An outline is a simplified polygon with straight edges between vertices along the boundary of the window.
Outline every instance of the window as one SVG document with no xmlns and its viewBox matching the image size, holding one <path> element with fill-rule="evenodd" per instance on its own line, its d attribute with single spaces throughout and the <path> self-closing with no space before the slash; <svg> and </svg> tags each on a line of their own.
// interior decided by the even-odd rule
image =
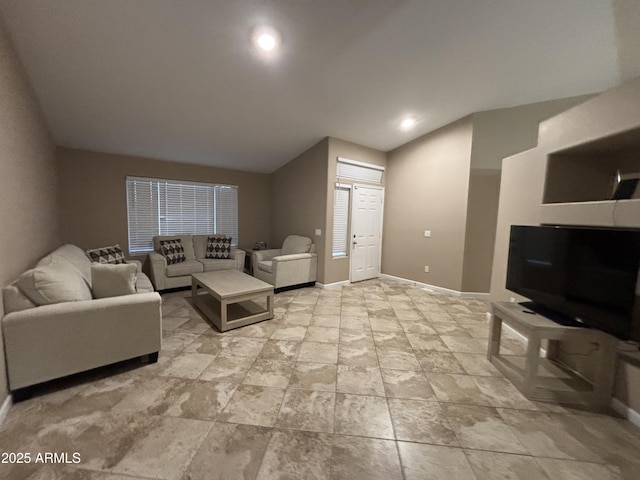
<svg viewBox="0 0 640 480">
<path fill-rule="evenodd" d="M 158 235 L 195 234 L 220 234 L 232 236 L 232 246 L 238 246 L 238 233 L 237 206 L 238 186 L 233 186 L 183 182 L 146 178 L 126 177 L 129 248 L 129 253 L 139 253 L 153 250 L 152 237 Z"/>
<path fill-rule="evenodd" d="M 349 204 L 350 186 L 337 184 L 336 183 L 334 191 L 334 204 L 333 227 L 333 236 L 332 257 L 342 257 L 347 256 L 348 250 L 348 232 L 349 210 Z"/>
<path fill-rule="evenodd" d="M 340 178 L 373 183 L 380 184 L 382 183 L 382 178 L 385 168 L 377 165 L 355 161 L 340 157 L 337 157 L 337 176 Z"/>
</svg>

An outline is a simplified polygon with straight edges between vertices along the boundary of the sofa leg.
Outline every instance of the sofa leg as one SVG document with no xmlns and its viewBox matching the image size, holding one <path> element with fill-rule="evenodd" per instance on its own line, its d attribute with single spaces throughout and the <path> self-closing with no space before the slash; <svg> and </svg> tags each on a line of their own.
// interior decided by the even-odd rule
<svg viewBox="0 0 640 480">
<path fill-rule="evenodd" d="M 154 352 L 147 355 L 149 364 L 155 363 L 159 360 L 158 359 L 159 352 Z"/>
</svg>

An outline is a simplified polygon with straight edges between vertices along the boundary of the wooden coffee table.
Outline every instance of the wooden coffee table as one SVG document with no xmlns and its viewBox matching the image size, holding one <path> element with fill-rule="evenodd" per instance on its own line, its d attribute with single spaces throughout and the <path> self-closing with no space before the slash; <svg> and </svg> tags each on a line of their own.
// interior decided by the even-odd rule
<svg viewBox="0 0 640 480">
<path fill-rule="evenodd" d="M 274 289 L 272 285 L 236 270 L 222 270 L 192 274 L 192 297 L 194 305 L 222 332 L 273 318 L 273 309 Z M 266 310 L 251 301 L 266 297 L 267 304 Z"/>
</svg>

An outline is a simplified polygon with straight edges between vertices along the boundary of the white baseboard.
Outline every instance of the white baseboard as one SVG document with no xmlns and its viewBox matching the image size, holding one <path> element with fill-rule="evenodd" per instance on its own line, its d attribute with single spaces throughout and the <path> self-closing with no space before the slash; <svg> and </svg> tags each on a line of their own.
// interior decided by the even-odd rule
<svg viewBox="0 0 640 480">
<path fill-rule="evenodd" d="M 12 403 L 12 398 L 10 394 L 7 394 L 7 396 L 4 401 L 1 407 L 0 408 L 0 426 L 2 425 L 8 414 L 13 402 Z"/>
<path fill-rule="evenodd" d="M 384 278 L 397 281 L 403 283 L 407 283 L 415 285 L 425 289 L 437 292 L 461 297 L 462 298 L 470 298 L 489 299 L 489 293 L 473 292 L 463 292 L 428 284 L 386 274 L 380 274 L 381 278 Z"/>
<path fill-rule="evenodd" d="M 351 284 L 349 283 L 351 282 L 347 280 L 345 281 L 336 282 L 328 284 L 323 284 L 319 282 L 316 282 L 315 285 L 316 287 L 325 289 L 326 288 L 332 288 L 347 285 Z"/>
<path fill-rule="evenodd" d="M 640 414 L 626 405 L 616 398 L 612 398 L 610 406 L 611 405 L 612 409 L 618 413 L 629 421 L 636 426 L 640 428 Z"/>
</svg>

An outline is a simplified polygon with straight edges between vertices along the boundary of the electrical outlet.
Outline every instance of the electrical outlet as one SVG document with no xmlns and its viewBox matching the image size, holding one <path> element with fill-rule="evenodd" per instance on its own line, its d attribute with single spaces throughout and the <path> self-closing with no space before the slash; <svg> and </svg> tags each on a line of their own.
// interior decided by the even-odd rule
<svg viewBox="0 0 640 480">
<path fill-rule="evenodd" d="M 429 266 L 424 266 L 424 272 L 427 273 L 429 272 Z"/>
<path fill-rule="evenodd" d="M 425 230 L 424 233 L 424 237 L 431 237 L 431 231 L 429 230 Z"/>
<path fill-rule="evenodd" d="M 322 232 L 321 229 L 315 229 L 315 236 L 321 236 Z"/>
</svg>

